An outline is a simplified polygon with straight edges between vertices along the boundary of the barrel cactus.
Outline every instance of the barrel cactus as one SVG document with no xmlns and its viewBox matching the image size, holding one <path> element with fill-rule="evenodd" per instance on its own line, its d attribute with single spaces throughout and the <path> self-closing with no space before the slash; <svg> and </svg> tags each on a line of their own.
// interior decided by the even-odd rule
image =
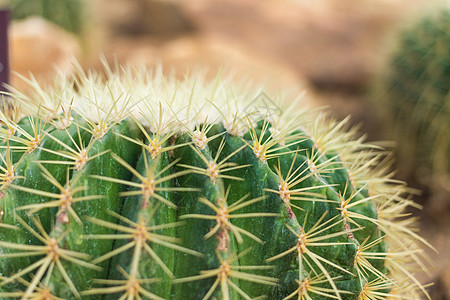
<svg viewBox="0 0 450 300">
<path fill-rule="evenodd" d="M 390 178 L 388 158 L 381 148 L 365 144 L 345 122 L 334 122 L 318 111 L 300 111 L 297 102 L 286 103 L 277 98 L 271 99 L 259 89 L 234 84 L 222 77 L 209 81 L 199 76 L 189 76 L 184 80 L 163 77 L 159 70 L 149 71 L 127 68 L 107 69 L 101 74 L 80 72 L 72 78 L 59 77 L 54 88 L 45 89 L 32 82 L 35 92 L 31 97 L 14 91 L 7 96 L 14 107 L 1 113 L 0 276 L 0 298 L 5 299 L 377 299 L 415 299 L 428 292 L 414 275 L 418 268 L 425 268 L 421 246 L 428 243 L 416 233 L 414 222 L 404 211 L 414 203 L 407 199 L 407 187 Z"/>
<path fill-rule="evenodd" d="M 380 81 L 378 97 L 382 106 L 383 112 L 390 114 L 394 124 L 394 133 L 399 149 L 399 164 L 405 173 L 410 173 L 415 168 L 420 167 L 436 174 L 450 174 L 450 87 L 449 83 L 450 73 L 450 11 L 445 10 L 427 17 L 401 33 L 397 47 L 389 61 L 389 68 Z M 392 131 L 392 123 L 388 131 Z"/>
</svg>

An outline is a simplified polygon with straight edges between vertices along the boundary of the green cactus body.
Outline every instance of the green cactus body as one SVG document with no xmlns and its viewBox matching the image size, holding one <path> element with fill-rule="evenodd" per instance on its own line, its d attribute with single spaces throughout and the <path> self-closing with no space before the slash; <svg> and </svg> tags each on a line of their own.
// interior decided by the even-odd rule
<svg viewBox="0 0 450 300">
<path fill-rule="evenodd" d="M 135 71 L 114 72 L 108 69 L 106 79 L 79 73 L 75 85 L 62 80 L 61 86 L 30 98 L 13 96 L 25 114 L 27 108 L 41 113 L 17 121 L 2 114 L 2 190 L 0 196 L 0 295 L 2 299 L 189 299 L 393 299 L 398 297 L 408 299 L 427 292 L 407 269 L 420 261 L 419 243 L 427 243 L 411 229 L 409 220 L 398 220 L 409 203 L 403 197 L 405 186 L 393 183 L 386 174 L 386 167 L 377 164 L 382 152 L 353 138 L 353 130 L 345 131 L 345 123 L 328 123 L 323 116 L 307 112 L 292 115 L 292 107 L 282 107 L 272 116 L 263 111 L 247 111 L 255 95 L 245 91 L 237 92 L 224 78 L 210 84 L 196 76 L 195 82 L 165 79 L 158 73 L 152 76 Z M 74 99 L 56 103 L 51 99 Z"/>
<path fill-rule="evenodd" d="M 383 113 L 388 112 L 394 121 L 394 132 L 399 150 L 399 164 L 403 173 L 408 174 L 415 168 L 420 167 L 439 175 L 448 174 L 450 170 L 450 87 L 449 83 L 450 73 L 450 13 L 447 8 L 440 12 L 421 20 L 399 35 L 399 41 L 396 49 L 389 61 L 388 69 L 379 83 L 379 94 L 383 108 Z M 388 130 L 392 132 L 392 121 Z"/>
<path fill-rule="evenodd" d="M 38 161 L 59 159 L 57 163 L 50 166 L 53 178 L 59 182 L 63 182 L 70 174 L 68 168 L 63 164 L 64 158 L 58 155 L 38 149 L 34 149 L 34 142 L 38 141 L 42 146 L 46 146 L 53 151 L 61 150 L 62 147 L 57 144 L 50 136 L 50 135 L 58 140 L 58 136 L 74 135 L 76 131 L 75 124 L 63 132 L 54 130 L 49 132 L 46 137 L 39 141 L 39 137 L 42 133 L 43 128 L 36 126 L 34 134 L 31 125 L 32 121 L 26 118 L 21 126 L 21 130 L 16 132 L 15 136 L 11 138 L 10 148 L 3 149 L 3 155 L 9 157 L 10 166 L 14 166 L 13 178 L 6 179 L 8 184 L 18 185 L 16 188 L 10 188 L 5 190 L 2 199 L 2 210 L 4 214 L 3 224 L 14 224 L 27 217 L 24 210 L 20 209 L 32 205 L 50 200 L 47 194 L 36 195 L 28 193 L 31 190 L 39 190 L 45 193 L 59 193 L 58 189 L 50 180 L 45 178 L 49 171 L 46 169 L 44 173 L 40 168 Z M 25 245 L 30 244 L 35 244 L 38 240 L 30 231 L 19 231 L 12 237 L 2 231 L 2 235 L 1 240 Z M 49 228 L 52 218 L 55 214 L 55 210 L 39 210 L 37 215 L 44 227 Z M 27 267 L 31 261 L 29 257 L 24 257 L 14 262 L 7 262 L 4 264 L 13 264 L 5 268 L 21 269 Z M 16 148 L 24 148 L 28 155 L 24 155 L 20 159 L 15 155 L 10 152 Z M 28 128 L 28 133 L 38 138 L 29 140 L 24 136 Z M 30 224 L 34 230 L 38 230 L 35 224 Z M 70 139 L 64 142 L 70 147 Z M 1 250 L 8 251 L 7 247 Z M 23 145 L 19 146 L 20 141 Z"/>
</svg>

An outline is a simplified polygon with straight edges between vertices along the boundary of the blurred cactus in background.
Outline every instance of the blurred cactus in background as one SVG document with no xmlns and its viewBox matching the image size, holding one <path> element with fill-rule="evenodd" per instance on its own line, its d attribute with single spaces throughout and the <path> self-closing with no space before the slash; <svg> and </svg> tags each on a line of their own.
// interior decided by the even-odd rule
<svg viewBox="0 0 450 300">
<path fill-rule="evenodd" d="M 84 15 L 83 11 L 85 5 L 84 0 L 11 0 L 9 1 L 13 16 L 14 19 L 22 19 L 34 15 L 40 16 L 52 22 L 61 26 L 67 30 L 78 34 L 82 29 Z"/>
<path fill-rule="evenodd" d="M 426 18 L 422 20 L 403 32 L 399 39 L 398 47 L 389 62 L 390 66 L 380 83 L 377 99 L 381 99 L 383 113 L 388 114 L 392 121 L 386 123 L 392 132 L 397 143 L 400 169 L 404 178 L 415 172 L 421 177 L 425 174 L 431 174 L 447 177 L 450 169 L 450 93 L 450 11 L 444 11 Z M 414 178 L 424 184 L 425 178 Z M 416 172 L 419 168 L 422 172 Z"/>
</svg>

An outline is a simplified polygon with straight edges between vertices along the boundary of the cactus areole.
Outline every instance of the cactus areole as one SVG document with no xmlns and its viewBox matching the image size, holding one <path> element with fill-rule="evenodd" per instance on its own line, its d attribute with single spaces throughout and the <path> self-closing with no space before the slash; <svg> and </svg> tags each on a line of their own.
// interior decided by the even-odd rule
<svg viewBox="0 0 450 300">
<path fill-rule="evenodd" d="M 209 82 L 196 75 L 183 80 L 162 77 L 160 70 L 106 69 L 103 75 L 80 72 L 72 78 L 59 77 L 54 88 L 46 89 L 31 81 L 35 94 L 29 97 L 15 91 L 10 94 L 15 108 L 1 113 L 0 270 L 0 299 L 360 299 L 416 299 L 427 292 L 411 272 L 423 261 L 419 244 L 427 242 L 415 233 L 413 221 L 405 216 L 404 210 L 412 203 L 405 198 L 406 187 L 390 178 L 383 150 L 363 143 L 345 123 L 331 121 L 316 111 L 300 111 L 298 100 L 285 104 L 281 99 L 267 97 L 260 89 L 237 85 L 222 77 Z"/>
</svg>

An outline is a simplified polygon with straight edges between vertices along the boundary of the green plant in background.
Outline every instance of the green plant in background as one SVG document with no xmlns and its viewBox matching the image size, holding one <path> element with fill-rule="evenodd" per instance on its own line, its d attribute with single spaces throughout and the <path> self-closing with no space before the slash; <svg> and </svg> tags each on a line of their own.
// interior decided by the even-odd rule
<svg viewBox="0 0 450 300">
<path fill-rule="evenodd" d="M 425 19 L 403 32 L 400 37 L 398 47 L 390 60 L 388 73 L 384 74 L 380 84 L 380 96 L 385 108 L 389 108 L 389 113 L 395 121 L 394 130 L 395 139 L 398 145 L 399 164 L 405 173 L 409 173 L 419 166 L 438 174 L 448 174 L 450 170 L 450 51 L 450 12 L 446 10 L 438 14 Z"/>
<path fill-rule="evenodd" d="M 423 267 L 420 243 L 428 243 L 415 233 L 414 220 L 404 215 L 405 209 L 413 203 L 405 197 L 406 187 L 390 178 L 383 150 L 363 143 L 344 122 L 333 122 L 317 112 L 307 111 L 299 112 L 295 102 L 288 106 L 279 100 L 276 105 L 257 89 L 233 86 L 227 78 L 209 82 L 196 75 L 182 81 L 163 77 L 159 71 L 149 73 L 124 68 L 119 71 L 106 70 L 106 79 L 94 73 L 79 73 L 71 79 L 58 78 L 55 89 L 44 90 L 35 83 L 35 96 L 29 98 L 17 92 L 11 95 L 16 109 L 2 115 L 0 217 L 0 298 L 5 299 L 248 299 L 256 298 L 281 299 L 416 299 L 427 292 L 411 272 Z"/>
<path fill-rule="evenodd" d="M 85 5 L 84 0 L 9 0 L 10 7 L 12 11 L 12 15 L 14 19 L 22 19 L 34 15 L 40 16 L 54 23 L 59 25 L 67 30 L 78 34 L 82 29 L 82 25 L 84 22 L 84 13 Z"/>
</svg>

